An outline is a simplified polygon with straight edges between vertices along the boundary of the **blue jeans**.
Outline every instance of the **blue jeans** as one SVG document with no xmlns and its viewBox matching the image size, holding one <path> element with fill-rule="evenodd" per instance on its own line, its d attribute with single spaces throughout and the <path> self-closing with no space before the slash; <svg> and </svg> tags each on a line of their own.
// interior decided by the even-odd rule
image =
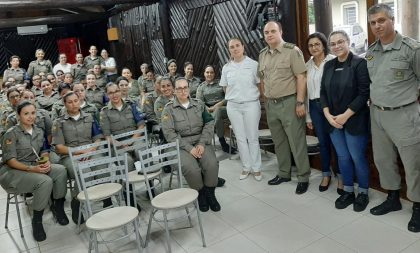
<svg viewBox="0 0 420 253">
<path fill-rule="evenodd" d="M 350 192 L 354 192 L 354 170 L 357 177 L 359 188 L 359 193 L 363 193 L 367 194 L 369 186 L 369 169 L 366 152 L 368 141 L 368 134 L 358 135 L 351 135 L 344 129 L 334 129 L 330 134 L 331 139 L 337 152 L 338 161 L 342 175 L 344 187 L 344 191 Z"/>
<path fill-rule="evenodd" d="M 315 132 L 319 141 L 320 148 L 321 164 L 323 175 L 325 177 L 331 176 L 330 163 L 331 165 L 331 150 L 337 161 L 338 161 L 335 150 L 332 146 L 332 144 L 329 133 L 327 131 L 329 124 L 324 115 L 323 111 L 319 102 L 313 100 L 309 102 L 309 109 L 310 115 Z M 337 167 L 339 175 L 341 173 Z"/>
</svg>

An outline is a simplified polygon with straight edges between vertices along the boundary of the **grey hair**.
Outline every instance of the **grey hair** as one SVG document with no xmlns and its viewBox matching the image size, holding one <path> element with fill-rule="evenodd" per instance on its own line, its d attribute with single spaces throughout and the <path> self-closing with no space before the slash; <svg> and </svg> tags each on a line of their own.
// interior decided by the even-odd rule
<svg viewBox="0 0 420 253">
<path fill-rule="evenodd" d="M 393 11 L 390 6 L 386 4 L 381 3 L 371 6 L 368 10 L 368 17 L 371 15 L 377 14 L 378 13 L 383 12 L 390 18 L 394 18 L 394 14 Z"/>
<path fill-rule="evenodd" d="M 331 37 L 334 35 L 339 34 L 343 35 L 348 42 L 350 42 L 350 38 L 348 34 L 343 30 L 338 30 L 331 32 L 328 38 L 328 42 L 330 42 Z"/>
</svg>

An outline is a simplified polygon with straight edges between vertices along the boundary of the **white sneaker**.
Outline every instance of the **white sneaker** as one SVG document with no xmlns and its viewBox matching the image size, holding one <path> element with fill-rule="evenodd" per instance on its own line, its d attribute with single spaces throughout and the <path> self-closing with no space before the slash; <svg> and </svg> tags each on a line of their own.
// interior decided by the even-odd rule
<svg viewBox="0 0 420 253">
<path fill-rule="evenodd" d="M 254 176 L 255 180 L 260 181 L 262 180 L 262 174 L 263 173 L 259 172 L 254 172 Z M 257 173 L 259 174 L 257 175 L 256 173 Z"/>
<path fill-rule="evenodd" d="M 240 175 L 239 179 L 242 180 L 246 179 L 249 175 L 251 173 L 248 171 L 243 170 L 241 174 Z"/>
</svg>

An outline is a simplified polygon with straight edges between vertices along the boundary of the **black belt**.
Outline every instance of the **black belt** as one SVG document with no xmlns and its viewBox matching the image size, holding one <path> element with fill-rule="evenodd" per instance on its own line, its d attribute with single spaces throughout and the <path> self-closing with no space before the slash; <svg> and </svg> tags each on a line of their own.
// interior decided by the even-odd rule
<svg viewBox="0 0 420 253">
<path fill-rule="evenodd" d="M 310 102 L 318 102 L 319 103 L 320 102 L 320 98 L 316 98 L 314 99 L 309 99 Z"/>
<path fill-rule="evenodd" d="M 267 98 L 268 100 L 273 102 L 274 103 L 282 102 L 283 101 L 290 97 L 294 96 L 297 94 L 293 94 L 289 95 L 277 98 Z"/>
<path fill-rule="evenodd" d="M 395 107 L 388 107 L 380 106 L 373 104 L 375 107 L 383 111 L 391 111 L 400 109 L 406 107 L 415 103 L 417 102 L 415 101 L 401 106 Z"/>
</svg>

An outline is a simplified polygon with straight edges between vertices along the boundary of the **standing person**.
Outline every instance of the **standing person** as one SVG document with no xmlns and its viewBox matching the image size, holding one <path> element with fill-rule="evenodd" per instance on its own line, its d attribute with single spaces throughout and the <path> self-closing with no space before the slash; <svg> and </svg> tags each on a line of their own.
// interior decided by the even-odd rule
<svg viewBox="0 0 420 253">
<path fill-rule="evenodd" d="M 76 82 L 81 82 L 81 81 L 86 79 L 86 75 L 88 71 L 88 70 L 85 63 L 84 62 L 83 56 L 81 53 L 77 53 L 79 54 L 76 54 L 76 63 L 72 65 L 70 73 L 73 75 L 75 83 Z"/>
<path fill-rule="evenodd" d="M 7 78 L 13 77 L 15 80 L 16 84 L 21 84 L 23 83 L 25 78 L 26 72 L 24 69 L 19 66 L 21 60 L 19 56 L 15 55 L 14 55 L 10 57 L 9 61 L 10 67 L 4 71 L 3 76 L 3 83 L 4 83 L 9 79 Z"/>
<path fill-rule="evenodd" d="M 62 98 L 66 109 L 64 114 L 54 121 L 52 133 L 52 145 L 54 145 L 56 153 L 60 156 L 59 164 L 63 165 L 67 170 L 68 177 L 74 180 L 75 176 L 74 171 L 69 155 L 69 148 L 90 144 L 94 142 L 99 142 L 103 137 L 99 124 L 91 114 L 83 112 L 80 108 L 80 102 L 78 97 L 74 92 L 69 92 Z M 78 189 L 76 186 L 71 194 L 72 198 L 71 205 L 73 221 L 77 224 L 80 204 L 76 197 Z M 84 150 L 79 152 L 84 153 L 90 152 L 93 150 Z"/>
<path fill-rule="evenodd" d="M 228 118 L 226 107 L 225 92 L 223 87 L 219 86 L 219 80 L 215 80 L 215 70 L 213 66 L 209 65 L 205 67 L 204 77 L 205 75 L 205 81 L 201 83 L 198 89 L 196 94 L 196 98 L 204 102 L 210 112 L 214 118 L 215 122 L 215 131 L 221 145 L 223 151 L 228 154 L 230 150 L 233 155 L 236 151 L 233 147 L 231 149 L 228 145 L 224 136 L 224 120 Z"/>
<path fill-rule="evenodd" d="M 29 66 L 28 67 L 28 75 L 31 79 L 33 75 L 39 75 L 44 76 L 50 73 L 52 73 L 52 64 L 50 60 L 48 60 L 44 59 L 45 55 L 45 53 L 43 49 L 37 49 L 35 53 L 35 55 L 37 59 L 34 61 L 30 62 Z"/>
<path fill-rule="evenodd" d="M 329 43 L 332 51 L 337 57 L 329 61 L 325 64 L 324 71 L 321 82 L 321 89 L 320 96 L 321 104 L 325 117 L 330 125 L 328 130 L 333 144 L 337 153 L 339 166 L 342 174 L 344 188 L 344 192 L 335 202 L 336 209 L 343 209 L 352 204 L 355 212 L 364 211 L 369 202 L 368 194 L 369 184 L 369 167 L 366 155 L 366 151 L 368 142 L 369 126 L 369 110 L 367 104 L 369 96 L 369 87 L 370 81 L 366 64 L 366 60 L 355 55 L 350 50 L 350 39 L 345 31 L 339 30 L 331 33 L 329 37 Z M 358 194 L 356 199 L 354 191 L 354 173 L 357 177 L 358 187 Z"/>
<path fill-rule="evenodd" d="M 295 45 L 285 42 L 282 38 L 282 28 L 280 23 L 271 21 L 264 26 L 264 36 L 268 46 L 261 51 L 259 57 L 259 66 L 258 68 L 261 80 L 261 87 L 267 100 L 266 106 L 267 114 L 267 121 L 272 135 L 279 168 L 279 174 L 267 183 L 271 185 L 277 185 L 291 180 L 291 156 L 287 154 L 292 153 L 296 164 L 298 183 L 296 190 L 296 194 L 302 194 L 306 192 L 308 188 L 310 171 L 305 132 L 305 114 L 306 78 L 305 76 L 306 68 L 302 53 Z"/>
<path fill-rule="evenodd" d="M 98 51 L 96 46 L 92 45 L 91 47 L 90 45 L 89 51 L 90 55 L 85 57 L 84 59 L 84 63 L 88 71 L 88 72 L 92 72 L 94 67 L 94 65 L 100 65 L 98 66 L 104 65 L 104 61 L 102 57 L 98 56 L 97 53 Z"/>
<path fill-rule="evenodd" d="M 190 91 L 190 95 L 193 99 L 194 98 L 196 97 L 196 93 L 198 88 L 201 83 L 201 82 L 200 78 L 194 76 L 194 71 L 193 64 L 190 62 L 185 62 L 184 64 L 184 68 L 185 78 L 188 82 Z"/>
<path fill-rule="evenodd" d="M 207 110 L 203 102 L 189 97 L 188 82 L 183 78 L 177 80 L 175 85 L 176 97 L 166 105 L 162 114 L 162 127 L 166 140 L 169 142 L 179 141 L 180 156 L 182 167 L 182 172 L 190 187 L 199 192 L 198 200 L 199 204 L 199 208 L 203 213 L 210 209 L 215 212 L 220 211 L 221 207 L 215 196 L 215 191 L 218 181 L 218 164 L 212 144 L 213 128 L 213 119 Z"/>
<path fill-rule="evenodd" d="M 69 63 L 67 63 L 67 57 L 65 53 L 60 53 L 59 56 L 59 63 L 56 64 L 53 68 L 53 72 L 56 76 L 57 78 L 57 71 L 60 70 L 64 73 L 67 73 L 71 71 L 71 69 L 72 65 Z"/>
<path fill-rule="evenodd" d="M 311 57 L 306 64 L 307 70 L 307 85 L 309 105 L 308 108 L 309 112 L 306 117 L 307 123 L 307 127 L 310 129 L 314 129 L 320 145 L 321 165 L 323 178 L 319 186 L 319 191 L 323 192 L 327 190 L 331 181 L 331 171 L 330 167 L 331 161 L 331 152 L 336 154 L 334 149 L 332 149 L 332 143 L 328 132 L 329 124 L 324 115 L 320 102 L 321 79 L 324 71 L 324 66 L 326 62 L 334 58 L 334 56 L 328 53 L 328 44 L 327 39 L 323 33 L 316 32 L 308 36 L 307 42 L 308 50 Z M 337 192 L 341 195 L 343 192 L 343 187 L 341 175 L 342 174 L 338 173 L 338 183 Z"/>
<path fill-rule="evenodd" d="M 381 187 L 389 191 L 386 201 L 370 210 L 373 215 L 383 215 L 392 211 L 396 211 L 402 208 L 399 198 L 399 193 L 401 186 L 401 180 L 397 160 L 398 152 L 401 158 L 405 170 L 407 189 L 407 196 L 413 203 L 413 213 L 408 225 L 408 230 L 412 232 L 420 232 L 420 121 L 418 97 L 419 93 L 420 67 L 420 44 L 415 40 L 402 35 L 395 31 L 393 10 L 387 5 L 379 4 L 371 7 L 368 11 L 368 17 L 371 30 L 379 38 L 369 48 L 366 56 L 369 73 L 372 83 L 370 87 L 371 103 L 371 126 L 374 161 L 379 172 Z"/>
<path fill-rule="evenodd" d="M 29 101 L 22 101 L 17 107 L 17 114 L 19 118 L 19 124 L 9 129 L 2 140 L 3 160 L 3 165 L 0 169 L 0 183 L 4 189 L 21 193 L 33 193 L 33 198 L 32 207 L 33 211 L 32 226 L 33 232 L 33 236 L 36 241 L 43 241 L 47 238 L 42 222 L 44 210 L 48 203 L 52 193 L 53 201 L 51 209 L 54 216 L 60 225 L 67 225 L 69 221 L 64 211 L 64 202 L 67 189 L 66 187 L 67 177 L 65 168 L 57 164 L 52 164 L 49 162 L 48 145 L 44 132 L 34 124 L 36 117 L 36 110 L 34 105 Z M 42 158 L 43 163 L 37 158 L 38 156 Z"/>
<path fill-rule="evenodd" d="M 118 76 L 117 69 L 116 61 L 115 60 L 113 57 L 109 57 L 108 51 L 106 49 L 102 49 L 101 52 L 101 56 L 104 60 L 104 64 L 101 67 L 104 71 L 107 78 L 107 82 L 115 82 Z"/>
<path fill-rule="evenodd" d="M 226 94 L 225 99 L 228 101 L 227 106 L 227 111 L 237 142 L 240 156 L 242 163 L 243 169 L 239 179 L 243 180 L 248 177 L 252 169 L 254 177 L 257 181 L 261 181 L 262 177 L 261 170 L 261 155 L 258 136 L 258 128 L 261 115 L 261 108 L 259 99 L 260 95 L 259 86 L 260 80 L 258 76 L 258 63 L 245 55 L 244 50 L 244 44 L 240 38 L 234 37 L 228 41 L 228 46 L 231 57 L 231 61 L 223 66 L 221 79 L 219 85 L 224 87 Z"/>
</svg>

